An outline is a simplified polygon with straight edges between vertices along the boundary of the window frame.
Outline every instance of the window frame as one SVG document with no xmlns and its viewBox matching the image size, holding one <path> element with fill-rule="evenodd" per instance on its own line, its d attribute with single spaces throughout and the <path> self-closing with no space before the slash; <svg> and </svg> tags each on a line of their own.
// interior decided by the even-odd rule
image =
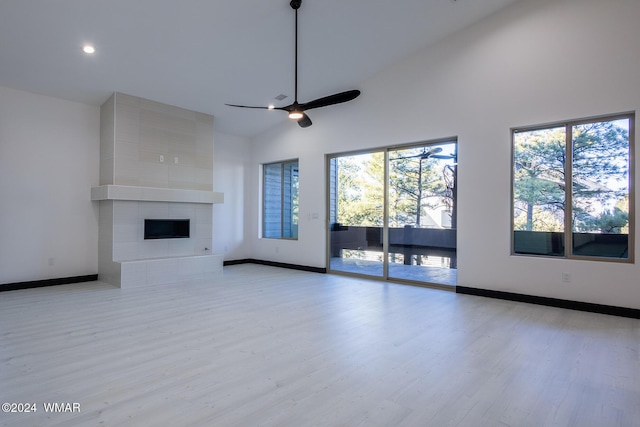
<svg viewBox="0 0 640 427">
<path fill-rule="evenodd" d="M 298 240 L 299 212 L 299 189 L 298 187 L 295 196 L 295 203 L 292 196 L 291 206 L 290 210 L 285 208 L 287 191 L 285 191 L 286 184 L 285 173 L 288 165 L 296 169 L 298 178 L 297 182 L 299 186 L 299 159 L 289 159 L 281 161 L 264 163 L 261 166 L 261 173 L 262 183 L 261 188 L 262 192 L 261 209 L 261 230 L 260 237 L 267 239 L 290 240 Z M 279 166 L 280 170 L 279 210 L 280 221 L 279 230 L 279 236 L 267 235 L 268 226 L 266 221 L 267 217 L 267 200 L 268 195 L 267 186 L 268 184 L 267 171 L 270 166 Z M 298 222 L 290 221 L 291 231 L 290 236 L 285 236 L 287 212 L 291 212 L 290 220 L 292 219 L 294 209 L 298 210 L 296 217 Z M 290 182 L 291 188 L 293 188 L 293 182 Z M 293 231 L 295 227 L 295 234 Z"/>
<path fill-rule="evenodd" d="M 555 259 L 565 259 L 595 261 L 634 264 L 635 260 L 635 111 L 626 112 L 527 126 L 514 127 L 510 129 L 511 137 L 511 153 L 510 224 L 510 252 L 511 256 L 536 257 Z M 628 221 L 629 225 L 628 242 L 628 258 L 623 258 L 589 255 L 577 255 L 573 253 L 573 225 L 572 221 L 573 205 L 573 163 L 574 159 L 573 142 L 573 127 L 593 123 L 620 120 L 629 120 L 628 157 L 628 190 L 629 204 Z M 564 127 L 565 135 L 565 155 L 566 159 L 565 172 L 565 187 L 564 191 L 565 201 L 564 229 L 563 233 L 564 241 L 564 255 L 537 254 L 519 253 L 515 251 L 515 188 L 516 157 L 516 134 L 521 132 L 550 129 L 555 127 Z"/>
</svg>

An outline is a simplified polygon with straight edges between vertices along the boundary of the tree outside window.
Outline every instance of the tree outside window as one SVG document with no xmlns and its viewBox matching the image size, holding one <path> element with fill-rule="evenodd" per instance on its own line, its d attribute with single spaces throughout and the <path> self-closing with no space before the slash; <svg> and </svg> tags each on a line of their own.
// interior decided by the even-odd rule
<svg viewBox="0 0 640 427">
<path fill-rule="evenodd" d="M 633 123 L 633 114 L 594 121 L 583 121 L 547 127 L 513 131 L 513 207 L 514 253 L 559 256 L 578 256 L 629 259 L 630 211 L 631 143 Z"/>
</svg>

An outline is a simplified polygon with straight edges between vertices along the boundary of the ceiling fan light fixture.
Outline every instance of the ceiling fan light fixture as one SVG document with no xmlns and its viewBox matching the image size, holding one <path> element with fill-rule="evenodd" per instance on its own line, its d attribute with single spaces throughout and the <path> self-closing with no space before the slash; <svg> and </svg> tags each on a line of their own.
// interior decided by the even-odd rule
<svg viewBox="0 0 640 427">
<path fill-rule="evenodd" d="M 290 119 L 297 120 L 301 119 L 303 117 L 303 113 L 300 111 L 294 110 L 290 112 L 288 116 Z"/>
</svg>

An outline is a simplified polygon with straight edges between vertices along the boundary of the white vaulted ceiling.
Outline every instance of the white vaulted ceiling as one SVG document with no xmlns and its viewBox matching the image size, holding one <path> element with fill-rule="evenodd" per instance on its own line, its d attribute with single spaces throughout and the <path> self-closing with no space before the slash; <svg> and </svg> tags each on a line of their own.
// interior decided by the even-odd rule
<svg viewBox="0 0 640 427">
<path fill-rule="evenodd" d="M 293 101 L 294 48 L 294 13 L 287 0 L 4 0 L 0 4 L 0 85 L 100 106 L 114 90 L 214 115 L 217 130 L 249 138 L 287 119 L 284 112 L 236 109 L 223 105 L 229 103 L 256 105 L 286 105 Z M 518 0 L 304 0 L 299 13 L 299 99 L 305 101 L 349 89 L 358 89 L 359 83 L 413 53 L 414 53 Z M 87 57 L 81 50 L 83 43 L 94 43 L 97 53 Z M 290 96 L 281 102 L 272 99 L 281 94 Z"/>
</svg>

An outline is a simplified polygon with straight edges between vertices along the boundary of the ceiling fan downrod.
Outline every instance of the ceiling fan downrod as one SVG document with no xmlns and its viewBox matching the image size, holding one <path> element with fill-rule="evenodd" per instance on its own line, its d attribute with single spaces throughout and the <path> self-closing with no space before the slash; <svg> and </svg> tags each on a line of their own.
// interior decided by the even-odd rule
<svg viewBox="0 0 640 427">
<path fill-rule="evenodd" d="M 298 9 L 300 8 L 302 0 L 291 0 L 290 5 L 295 11 L 295 47 L 294 60 L 295 64 L 294 77 L 294 104 L 293 102 L 294 109 L 291 111 L 289 111 L 288 117 L 294 120 L 299 120 L 305 115 L 298 108 Z"/>
</svg>

